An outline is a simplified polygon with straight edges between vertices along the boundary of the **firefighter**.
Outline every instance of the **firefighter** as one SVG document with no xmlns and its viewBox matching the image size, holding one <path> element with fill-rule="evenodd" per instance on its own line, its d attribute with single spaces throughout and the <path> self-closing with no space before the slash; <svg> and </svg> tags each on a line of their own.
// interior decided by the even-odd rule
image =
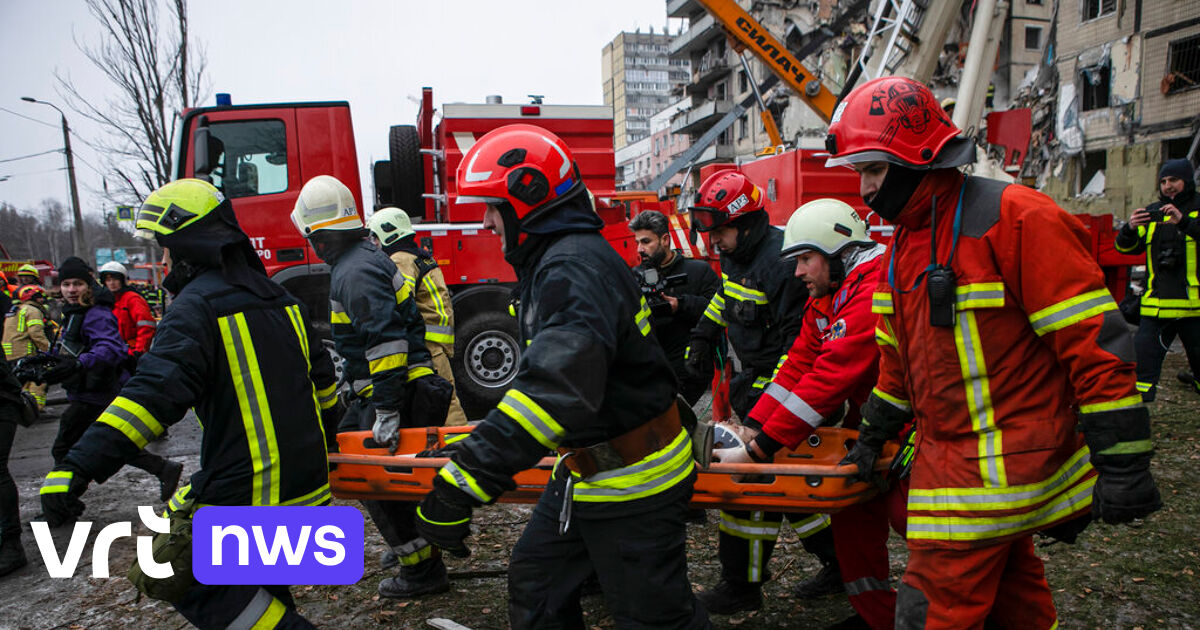
<svg viewBox="0 0 1200 630">
<path fill-rule="evenodd" d="M 697 205 L 690 209 L 694 229 L 709 233 L 712 246 L 720 252 L 722 284 L 692 332 L 684 363 L 690 372 L 711 376 L 714 352 L 724 331 L 743 368 L 730 382 L 730 402 L 742 421 L 753 430 L 760 429 L 748 416 L 799 333 L 807 294 L 804 284 L 794 277 L 795 263 L 780 258 L 784 232 L 769 224 L 763 191 L 739 171 L 721 171 L 707 178 L 697 193 Z M 723 567 L 722 579 L 715 589 L 699 594 L 708 610 L 724 614 L 761 608 L 761 585 L 770 577 L 766 567 L 777 531 L 783 525 L 779 515 L 755 511 L 721 511 L 720 555 Z M 806 550 L 815 555 L 823 566 L 817 575 L 801 583 L 796 596 L 807 598 L 842 592 L 828 515 L 816 514 L 787 517 Z"/>
<path fill-rule="evenodd" d="M 12 362 L 29 355 L 49 352 L 52 344 L 51 334 L 47 334 L 47 315 L 45 311 L 46 293 L 39 285 L 26 285 L 19 288 L 17 295 L 18 301 L 5 317 L 3 337 L 3 349 L 8 361 Z M 47 385 L 29 382 L 24 385 L 24 390 L 30 393 L 37 403 L 39 412 L 45 406 Z"/>
<path fill-rule="evenodd" d="M 1144 517 L 1162 506 L 1148 467 L 1152 451 L 1148 414 L 1135 387 L 1133 352 L 1127 328 L 1088 250 L 1085 228 L 1046 196 L 1026 187 L 962 175 L 956 168 L 974 162 L 975 146 L 946 116 L 926 86 L 906 78 L 884 77 L 855 87 L 835 112 L 826 141 L 830 166 L 849 165 L 860 175 L 862 197 L 875 213 L 896 227 L 886 259 L 886 279 L 873 295 L 873 307 L 889 340 L 880 347 L 880 378 L 863 407 L 859 439 L 845 461 L 869 472 L 883 445 L 914 417 L 918 430 L 907 508 L 908 566 L 897 594 L 897 628 L 977 628 L 988 615 L 1002 627 L 1050 628 L 1057 625 L 1056 611 L 1031 535 L 1038 530 L 1072 541 L 1091 516 L 1113 524 Z"/>
<path fill-rule="evenodd" d="M 886 343 L 889 336 L 876 328 L 877 316 L 871 312 L 871 297 L 882 277 L 881 264 L 884 247 L 870 239 L 866 224 L 852 207 L 835 199 L 818 199 L 802 206 L 788 219 L 781 256 L 795 261 L 795 275 L 807 285 L 809 296 L 802 329 L 790 349 L 786 360 L 748 416 L 760 430 L 748 436 L 744 447 L 721 449 L 713 453 L 721 462 L 768 462 L 781 447 L 794 449 L 805 441 L 817 427 L 842 417 L 843 427 L 857 428 L 860 408 L 878 378 L 878 343 Z M 857 615 L 834 627 L 893 628 L 896 595 L 889 585 L 888 524 L 904 535 L 904 482 L 896 480 L 880 497 L 848 507 L 832 516 L 832 528 L 843 584 Z M 774 539 L 764 540 L 764 555 L 769 557 Z M 765 520 L 778 521 L 782 515 L 768 515 Z"/>
<path fill-rule="evenodd" d="M 98 273 L 99 279 L 115 297 L 113 312 L 116 317 L 121 336 L 126 342 L 135 361 L 148 350 L 154 335 L 157 323 L 146 300 L 128 285 L 126 268 L 120 262 L 112 261 L 101 266 Z"/>
<path fill-rule="evenodd" d="M 18 283 L 18 288 L 29 285 L 41 285 L 40 275 L 36 267 L 31 264 L 27 263 L 21 265 L 18 269 L 17 273 Z"/>
<path fill-rule="evenodd" d="M 18 489 L 7 467 L 17 425 L 29 426 L 37 419 L 37 406 L 31 395 L 22 391 L 21 384 L 13 375 L 7 362 L 0 362 L 0 576 L 7 575 L 28 564 L 21 540 L 21 530 Z"/>
<path fill-rule="evenodd" d="M 514 488 L 513 475 L 533 465 L 550 450 L 559 449 L 560 462 L 514 550 L 509 567 L 509 623 L 512 628 L 583 627 L 579 588 L 594 571 L 617 627 L 709 628 L 704 609 L 694 599 L 687 576 L 684 516 L 695 478 L 689 434 L 681 427 L 674 381 L 667 359 L 650 332 L 649 311 L 625 263 L 600 234 L 602 224 L 565 141 L 538 126 L 515 124 L 492 130 L 473 145 L 458 167 L 458 203 L 485 203 L 484 226 L 500 236 L 503 255 L 518 274 L 516 314 L 525 348 L 512 386 L 467 439 L 459 441 L 418 510 L 418 526 L 424 537 L 445 550 L 465 555 L 473 509 Z"/>
<path fill-rule="evenodd" d="M 694 405 L 710 384 L 710 377 L 692 374 L 684 368 L 684 356 L 692 329 L 702 316 L 707 305 L 720 286 L 720 281 L 710 265 L 704 261 L 686 258 L 681 252 L 672 248 L 667 217 L 660 212 L 651 210 L 639 213 L 628 224 L 634 235 L 641 263 L 636 269 L 636 275 L 645 284 L 646 270 L 655 270 L 654 276 L 660 281 L 682 275 L 682 283 L 660 290 L 661 299 L 668 305 L 669 311 L 662 315 L 654 314 L 652 322 L 655 335 L 667 356 L 680 387 L 680 392 L 690 405 Z"/>
<path fill-rule="evenodd" d="M 350 383 L 353 399 L 339 430 L 371 430 L 376 442 L 396 452 L 400 428 L 443 425 L 452 388 L 434 372 L 431 356 L 424 343 L 425 327 L 412 294 L 412 286 L 388 256 L 371 244 L 350 190 L 334 177 L 323 175 L 310 179 L 302 189 L 291 216 L 296 229 L 307 238 L 318 256 L 330 266 L 330 297 L 332 332 L 336 350 L 344 359 L 345 380 Z M 448 576 L 440 555 L 414 528 L 415 507 L 410 502 L 362 501 L 401 566 L 397 576 L 384 579 L 377 588 L 380 595 L 392 598 L 410 598 L 448 591 Z"/>
<path fill-rule="evenodd" d="M 231 204 L 209 183 L 189 178 L 168 183 L 151 194 L 139 210 L 135 228 L 161 245 L 169 272 L 163 283 L 176 300 L 159 327 L 153 345 L 139 362 L 137 372 L 46 480 L 41 492 L 44 511 L 51 527 L 72 521 L 82 508 L 79 496 L 91 481 L 104 482 L 167 427 L 180 421 L 193 406 L 203 431 L 198 472 L 170 499 L 171 534 L 190 547 L 190 517 L 200 505 L 253 506 L 315 506 L 330 503 L 325 436 L 332 436 L 336 398 L 333 367 L 300 302 L 266 276 L 265 269 L 235 217 Z M 134 580 L 140 591 L 170 602 L 190 623 L 201 628 L 250 627 L 312 628 L 296 611 L 287 586 L 201 585 L 192 580 L 190 566 L 176 565 L 173 577 L 158 579 L 143 577 Z M 186 523 L 185 535 L 176 531 L 176 521 Z M 176 544 L 156 539 L 154 548 Z"/>
<path fill-rule="evenodd" d="M 442 272 L 431 252 L 418 246 L 409 215 L 399 208 L 385 207 L 374 213 L 367 224 L 376 243 L 391 259 L 405 277 L 425 324 L 425 344 L 431 354 L 433 364 L 438 374 L 454 385 L 450 360 L 454 353 L 454 311 Z M 463 426 L 467 424 L 466 416 L 456 395 L 450 398 L 450 408 L 445 422 L 446 426 Z"/>
<path fill-rule="evenodd" d="M 1130 220 L 1116 235 L 1116 250 L 1129 254 L 1146 254 L 1148 285 L 1141 298 L 1139 327 L 1135 339 L 1137 358 L 1137 386 L 1145 402 L 1154 401 L 1163 360 L 1176 335 L 1181 337 L 1191 371 L 1180 371 L 1177 378 L 1195 392 L 1200 393 L 1200 384 L 1194 375 L 1200 372 L 1200 273 L 1195 256 L 1187 253 L 1195 250 L 1200 235 L 1200 195 L 1196 194 L 1193 169 L 1188 159 L 1167 160 L 1159 172 L 1159 200 L 1135 211 Z"/>
</svg>

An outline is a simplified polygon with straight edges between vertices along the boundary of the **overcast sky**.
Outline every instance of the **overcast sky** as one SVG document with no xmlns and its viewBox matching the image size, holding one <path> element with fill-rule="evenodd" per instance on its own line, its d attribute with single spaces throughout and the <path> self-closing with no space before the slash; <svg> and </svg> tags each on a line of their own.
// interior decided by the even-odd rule
<svg viewBox="0 0 1200 630">
<path fill-rule="evenodd" d="M 447 102 L 483 102 L 484 95 L 501 94 L 507 102 L 526 102 L 526 94 L 544 94 L 548 103 L 602 104 L 600 49 L 622 30 L 662 30 L 667 23 L 664 0 L 359 0 L 347 1 L 191 0 L 190 7 L 191 32 L 207 53 L 210 93 L 203 105 L 213 105 L 213 92 L 230 92 L 235 104 L 290 101 L 347 100 L 351 106 L 365 199 L 370 198 L 369 160 L 386 159 L 388 126 L 415 122 L 416 104 L 423 85 L 433 87 L 435 107 Z M 0 0 L 0 78 L 0 180 L 0 200 L 31 209 L 46 197 L 68 200 L 62 152 L 16 161 L 4 160 L 63 147 L 58 114 L 47 106 L 22 102 L 21 95 L 53 102 L 66 111 L 70 125 L 82 140 L 72 138 L 82 206 L 89 213 L 100 212 L 104 203 L 94 191 L 100 191 L 105 160 L 83 141 L 97 137 L 100 131 L 69 109 L 56 91 L 54 71 L 69 72 L 82 92 L 98 100 L 113 94 L 113 90 L 77 49 L 72 37 L 97 43 L 100 31 L 82 1 L 73 0 Z M 671 31 L 679 29 L 679 20 L 671 20 Z"/>
</svg>

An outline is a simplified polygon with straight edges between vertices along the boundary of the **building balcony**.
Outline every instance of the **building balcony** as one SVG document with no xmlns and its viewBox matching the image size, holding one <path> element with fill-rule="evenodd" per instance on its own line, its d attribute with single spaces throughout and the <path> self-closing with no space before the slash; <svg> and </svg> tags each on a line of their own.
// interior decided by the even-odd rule
<svg viewBox="0 0 1200 630">
<path fill-rule="evenodd" d="M 707 148 L 696 158 L 695 163 L 698 166 L 717 161 L 732 161 L 736 159 L 737 153 L 735 145 L 726 143 L 727 144 L 715 144 L 711 145 Z"/>
<path fill-rule="evenodd" d="M 694 0 L 668 0 L 666 4 L 667 13 L 668 17 L 679 18 L 689 18 L 696 14 L 704 11 L 703 7 Z"/>
<path fill-rule="evenodd" d="M 689 29 L 678 36 L 671 42 L 668 52 L 669 56 L 677 58 L 700 52 L 713 41 L 725 35 L 717 25 L 712 15 L 705 14 L 702 18 L 694 21 Z"/>
<path fill-rule="evenodd" d="M 670 129 L 671 134 L 700 134 L 713 124 L 733 108 L 734 102 L 727 100 L 708 101 L 688 111 L 682 113 L 673 120 Z"/>
<path fill-rule="evenodd" d="M 711 49 L 703 55 L 693 69 L 691 80 L 691 88 L 693 94 L 703 90 L 718 80 L 727 76 L 733 64 L 728 53 L 718 55 Z"/>
</svg>

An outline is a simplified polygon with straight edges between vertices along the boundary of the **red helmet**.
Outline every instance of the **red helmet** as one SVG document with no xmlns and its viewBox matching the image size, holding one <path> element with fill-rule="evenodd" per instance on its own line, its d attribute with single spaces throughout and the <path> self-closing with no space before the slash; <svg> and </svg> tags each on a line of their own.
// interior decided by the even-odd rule
<svg viewBox="0 0 1200 630">
<path fill-rule="evenodd" d="M 543 128 L 527 124 L 511 124 L 493 130 L 482 137 L 467 151 L 457 169 L 457 203 L 507 203 L 511 205 L 518 221 L 524 222 L 540 215 L 560 201 L 571 197 L 583 187 L 577 166 L 567 145 L 561 138 Z"/>
<path fill-rule="evenodd" d="M 966 138 L 959 137 L 960 131 L 947 115 L 927 86 L 911 79 L 900 77 L 883 77 L 866 82 L 854 89 L 835 109 L 826 139 L 826 147 L 832 157 L 825 163 L 827 167 L 866 162 L 884 161 L 919 169 L 947 168 L 974 162 L 974 143 Z"/>
<path fill-rule="evenodd" d="M 763 191 L 742 173 L 734 170 L 724 170 L 713 174 L 704 181 L 698 190 L 696 204 L 690 210 L 693 227 L 700 232 L 706 232 L 753 212 L 765 210 Z"/>
<path fill-rule="evenodd" d="M 46 292 L 41 286 L 35 285 L 26 285 L 17 290 L 17 296 L 19 301 L 28 301 L 40 296 L 41 297 L 46 298 Z"/>
</svg>

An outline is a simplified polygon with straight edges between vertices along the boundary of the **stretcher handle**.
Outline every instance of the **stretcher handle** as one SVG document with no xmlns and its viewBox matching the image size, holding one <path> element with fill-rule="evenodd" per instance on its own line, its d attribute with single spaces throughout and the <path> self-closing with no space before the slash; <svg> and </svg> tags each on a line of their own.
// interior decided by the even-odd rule
<svg viewBox="0 0 1200 630">
<path fill-rule="evenodd" d="M 857 466 L 851 464 L 830 466 L 807 464 L 794 464 L 724 463 L 715 462 L 702 472 L 711 473 L 798 476 L 850 477 L 858 472 Z M 440 468 L 451 460 L 449 458 L 427 457 L 417 457 L 410 455 L 396 455 L 392 456 L 331 453 L 328 456 L 331 463 L 363 465 L 372 465 L 415 468 Z M 875 472 L 888 472 L 893 457 L 887 456 L 878 458 L 875 467 Z M 552 468 L 557 460 L 551 456 L 540 460 L 534 467 L 543 468 Z"/>
</svg>

